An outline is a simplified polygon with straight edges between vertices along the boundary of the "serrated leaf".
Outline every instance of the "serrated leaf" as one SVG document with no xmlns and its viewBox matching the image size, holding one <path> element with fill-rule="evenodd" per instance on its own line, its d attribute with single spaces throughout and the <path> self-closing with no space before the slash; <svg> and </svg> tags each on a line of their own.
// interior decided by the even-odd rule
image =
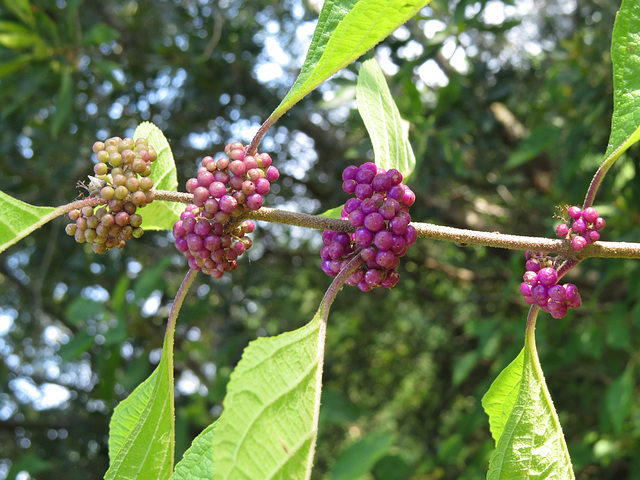
<svg viewBox="0 0 640 480">
<path fill-rule="evenodd" d="M 185 453 L 182 459 L 176 466 L 175 471 L 169 480 L 213 480 L 213 471 L 214 467 L 213 460 L 213 440 L 217 423 L 216 421 L 210 425 L 197 436 L 190 447 Z"/>
<path fill-rule="evenodd" d="M 389 434 L 374 434 L 365 436 L 347 448 L 336 460 L 331 471 L 330 480 L 357 480 L 367 473 L 371 472 L 377 461 L 381 459 L 388 451 L 395 441 L 394 436 Z"/>
<path fill-rule="evenodd" d="M 305 96 L 328 78 L 372 48 L 413 16 L 431 0 L 325 0 L 307 55 L 299 76 L 291 89 L 266 122 L 271 124 Z"/>
<path fill-rule="evenodd" d="M 0 253 L 4 250 L 54 218 L 59 215 L 59 208 L 49 207 L 40 207 L 31 205 L 16 199 L 0 191 Z"/>
<path fill-rule="evenodd" d="M 300 329 L 269 338 L 259 338 L 249 344 L 228 383 L 223 412 L 217 423 L 216 432 L 213 441 L 213 461 L 215 466 L 216 480 L 310 479 L 311 470 L 317 432 L 321 392 L 322 371 L 327 319 L 331 303 L 347 277 L 349 266 L 334 279 L 312 320 Z"/>
<path fill-rule="evenodd" d="M 173 340 L 176 322 L 170 322 L 167 328 L 160 362 L 152 374 L 115 408 L 109 427 L 109 449 L 110 467 L 105 476 L 105 480 L 160 480 L 169 478 L 173 470 L 175 433 L 174 416 Z"/>
<path fill-rule="evenodd" d="M 356 90 L 356 98 L 358 110 L 364 122 L 372 142 L 374 151 L 375 163 L 386 170 L 394 168 L 400 171 L 405 179 L 413 172 L 416 162 L 415 156 L 408 138 L 409 128 L 409 123 L 401 118 L 399 111 L 392 96 L 382 71 L 375 59 L 371 59 L 364 62 L 359 72 Z"/>
<path fill-rule="evenodd" d="M 158 155 L 153 164 L 152 172 L 150 176 L 154 182 L 154 188 L 158 190 L 177 191 L 178 183 L 175 162 L 168 141 L 160 129 L 152 123 L 144 122 L 136 128 L 133 136 L 134 140 L 138 138 L 145 138 L 154 148 Z M 156 200 L 139 212 L 143 217 L 143 229 L 148 230 L 170 230 L 178 219 L 180 214 L 184 211 L 184 206 L 179 203 Z"/>
<path fill-rule="evenodd" d="M 487 479 L 492 480 L 509 480 L 517 478 L 542 478 L 573 479 L 574 475 L 571 462 L 560 424 L 547 388 L 536 351 L 533 329 L 535 322 L 529 322 L 523 351 L 507 368 L 503 378 L 498 377 L 497 392 L 492 385 L 489 399 L 483 399 L 483 406 L 490 403 L 489 411 L 493 412 L 492 434 L 497 433 L 496 448 L 491 457 Z M 521 355 L 522 367 L 519 383 L 517 374 Z M 501 422 L 506 416 L 507 420 L 502 427 Z"/>
<path fill-rule="evenodd" d="M 616 17 L 613 32 L 611 53 L 613 68 L 614 98 L 614 110 L 612 120 L 611 134 L 605 156 L 605 162 L 611 164 L 625 151 L 633 144 L 640 139 L 640 2 L 636 0 L 624 0 Z"/>
</svg>

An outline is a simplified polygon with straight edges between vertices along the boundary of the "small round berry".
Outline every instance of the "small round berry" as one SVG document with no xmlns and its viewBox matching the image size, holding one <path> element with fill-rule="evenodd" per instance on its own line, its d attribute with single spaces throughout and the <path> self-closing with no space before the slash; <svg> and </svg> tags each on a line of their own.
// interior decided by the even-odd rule
<svg viewBox="0 0 640 480">
<path fill-rule="evenodd" d="M 546 267 L 541 269 L 538 273 L 538 280 L 540 284 L 546 287 L 549 287 L 557 283 L 558 277 L 557 273 L 552 267 Z"/>
<path fill-rule="evenodd" d="M 563 224 L 558 225 L 556 229 L 556 235 L 562 238 L 566 238 L 569 233 L 569 228 L 566 224 L 562 223 Z"/>
<path fill-rule="evenodd" d="M 579 219 L 582 215 L 582 211 L 579 207 L 575 206 L 571 206 L 573 207 L 569 207 L 568 212 L 567 212 L 569 216 L 570 217 L 575 220 Z"/>
<path fill-rule="evenodd" d="M 602 217 L 598 217 L 595 221 L 594 223 L 594 227 L 596 230 L 600 230 L 605 227 L 606 223 L 606 222 Z"/>
<path fill-rule="evenodd" d="M 599 217 L 598 213 L 596 209 L 592 207 L 587 207 L 589 208 L 584 209 L 582 213 L 582 217 L 586 223 L 592 223 L 596 221 Z"/>
<path fill-rule="evenodd" d="M 580 218 L 573 222 L 571 229 L 574 233 L 583 233 L 587 230 L 587 225 L 584 219 Z"/>
<path fill-rule="evenodd" d="M 577 236 L 572 239 L 571 244 L 573 249 L 577 251 L 581 250 L 586 246 L 587 242 L 585 238 L 581 236 Z"/>
</svg>

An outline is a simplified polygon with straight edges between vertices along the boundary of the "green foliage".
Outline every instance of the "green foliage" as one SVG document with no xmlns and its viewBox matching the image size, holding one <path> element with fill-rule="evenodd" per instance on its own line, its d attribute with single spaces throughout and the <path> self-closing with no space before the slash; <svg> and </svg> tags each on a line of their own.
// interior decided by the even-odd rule
<svg viewBox="0 0 640 480">
<path fill-rule="evenodd" d="M 431 0 L 329 0 L 324 2 L 307 56 L 297 80 L 267 121 L 272 122 L 280 117 L 301 99 L 331 76 L 358 58 L 390 34 L 394 30 L 412 17 Z"/>
<path fill-rule="evenodd" d="M 414 171 L 416 160 L 408 137 L 410 124 L 402 119 L 389 90 L 382 71 L 374 58 L 363 63 L 358 76 L 357 91 L 356 96 L 358 104 L 358 110 L 363 119 L 374 148 L 375 164 L 387 170 L 395 168 L 401 172 L 406 179 Z"/>
<path fill-rule="evenodd" d="M 623 152 L 640 139 L 640 101 L 635 93 L 640 87 L 640 80 L 637 73 L 640 69 L 640 57 L 638 53 L 640 49 L 640 2 L 633 0 L 624 0 L 617 15 L 612 37 L 612 45 L 611 54 L 613 66 L 614 96 L 614 110 L 611 129 L 611 135 L 604 160 L 608 163 L 613 163 Z"/>
<path fill-rule="evenodd" d="M 174 474 L 171 476 L 171 480 L 190 480 L 194 479 L 203 480 L 213 480 L 214 465 L 211 454 L 211 447 L 215 433 L 216 423 L 212 423 L 194 439 L 192 445 L 185 453 L 184 457 L 176 466 Z"/>
<path fill-rule="evenodd" d="M 11 197 L 0 191 L 0 252 L 19 241 L 56 216 L 56 209 L 52 207 L 39 207 L 30 205 L 17 199 Z"/>
<path fill-rule="evenodd" d="M 155 149 L 158 155 L 153 167 L 150 177 L 154 182 L 155 190 L 177 191 L 178 185 L 175 161 L 168 141 L 160 129 L 150 122 L 144 122 L 137 127 L 133 135 L 133 139 L 145 138 Z M 153 202 L 144 209 L 144 220 L 143 227 L 147 230 L 170 230 L 183 209 L 180 204 L 173 202 Z"/>
<path fill-rule="evenodd" d="M 537 353 L 534 334 L 535 317 L 528 322 L 525 346 L 519 356 L 500 374 L 483 400 L 483 406 L 490 417 L 491 431 L 496 441 L 496 449 L 491 457 L 487 478 L 491 480 L 496 479 L 507 479 L 537 476 L 544 478 L 552 477 L 565 479 L 574 478 L 572 465 L 559 421 L 545 382 Z"/>
<path fill-rule="evenodd" d="M 224 411 L 218 422 L 210 453 L 213 458 L 217 478 L 251 478 L 256 480 L 265 478 L 309 478 L 315 445 L 320 399 L 320 394 L 326 325 L 331 300 L 323 301 L 311 322 L 297 330 L 274 337 L 258 339 L 248 346 L 231 377 L 224 402 Z"/>
</svg>

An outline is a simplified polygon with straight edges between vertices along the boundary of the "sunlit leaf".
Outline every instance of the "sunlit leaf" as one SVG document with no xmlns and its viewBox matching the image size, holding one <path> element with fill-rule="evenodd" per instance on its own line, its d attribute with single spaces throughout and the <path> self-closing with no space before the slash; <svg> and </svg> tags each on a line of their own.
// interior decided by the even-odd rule
<svg viewBox="0 0 640 480">
<path fill-rule="evenodd" d="M 347 277 L 348 266 L 333 282 L 313 319 L 300 329 L 273 337 L 257 339 L 249 344 L 228 383 L 223 412 L 217 423 L 216 433 L 213 439 L 213 460 L 215 467 L 216 479 L 249 480 L 278 479 L 306 479 L 310 477 L 317 432 L 321 392 L 321 384 L 327 319 L 331 303 Z"/>
<path fill-rule="evenodd" d="M 185 453 L 182 459 L 176 466 L 174 474 L 171 476 L 171 480 L 213 480 L 213 470 L 214 466 L 212 457 L 213 455 L 213 440 L 217 423 L 215 422 L 210 425 L 195 438 L 191 446 Z"/>
<path fill-rule="evenodd" d="M 640 3 L 636 0 L 624 0 L 617 15 L 613 31 L 611 54 L 613 66 L 614 100 L 614 111 L 612 121 L 611 134 L 605 156 L 606 162 L 611 163 L 632 145 L 640 139 Z"/>
<path fill-rule="evenodd" d="M 328 78 L 355 60 L 385 38 L 430 2 L 426 0 L 325 0 L 306 58 L 298 78 L 291 89 L 273 113 L 268 121 L 274 121 L 281 116 L 296 103 Z"/>
<path fill-rule="evenodd" d="M 158 190 L 177 191 L 178 186 L 175 162 L 168 141 L 160 129 L 152 123 L 144 122 L 137 127 L 132 138 L 145 138 L 154 148 L 158 155 L 153 167 L 150 177 L 154 180 L 154 188 Z M 148 230 L 169 230 L 178 219 L 180 214 L 184 210 L 184 206 L 179 203 L 160 201 L 155 201 L 140 211 L 143 218 L 143 229 Z"/>
<path fill-rule="evenodd" d="M 105 476 L 105 480 L 160 480 L 169 478 L 173 469 L 175 441 L 174 404 L 173 348 L 175 325 L 175 321 L 168 323 L 160 362 L 152 374 L 115 408 L 109 427 L 109 449 L 110 467 Z"/>
<path fill-rule="evenodd" d="M 30 47 L 37 43 L 42 41 L 38 35 L 38 34 L 26 28 L 22 25 L 12 22 L 4 21 L 0 21 L 0 45 L 10 49 L 17 49 Z"/>
<path fill-rule="evenodd" d="M 57 209 L 53 207 L 40 207 L 31 205 L 16 199 L 0 191 L 0 253 L 12 245 L 49 221 L 57 216 Z"/>
<path fill-rule="evenodd" d="M 560 424 L 547 388 L 536 351 L 533 328 L 528 326 L 524 349 L 516 359 L 498 377 L 483 400 L 483 405 L 490 416 L 491 430 L 496 442 L 496 448 L 491 457 L 488 475 L 488 480 L 524 478 L 543 478 L 574 479 L 573 469 Z"/>
<path fill-rule="evenodd" d="M 416 161 L 414 153 L 408 138 L 409 124 L 401 118 L 400 114 L 386 82 L 383 72 L 374 58 L 363 63 L 358 76 L 356 95 L 358 109 L 373 144 L 375 163 L 386 170 L 394 168 L 399 170 L 406 179 L 415 168 Z"/>
</svg>

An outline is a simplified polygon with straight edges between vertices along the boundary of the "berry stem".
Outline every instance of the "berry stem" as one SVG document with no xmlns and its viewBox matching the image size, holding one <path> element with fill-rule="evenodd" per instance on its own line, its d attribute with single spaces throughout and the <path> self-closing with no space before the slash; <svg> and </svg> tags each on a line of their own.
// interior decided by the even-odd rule
<svg viewBox="0 0 640 480">
<path fill-rule="evenodd" d="M 248 155 L 255 155 L 257 151 L 258 146 L 262 138 L 273 124 L 280 118 L 282 114 L 275 117 L 270 117 L 264 122 L 256 133 L 249 146 L 246 151 Z"/>
<path fill-rule="evenodd" d="M 185 297 L 199 271 L 195 269 L 189 269 L 179 288 L 171 308 L 168 319 L 167 328 L 167 332 L 174 331 L 177 318 Z"/>
<path fill-rule="evenodd" d="M 585 209 L 592 206 L 594 202 L 597 191 L 603 180 L 607 172 L 614 162 L 605 161 L 599 168 L 595 174 L 590 184 L 586 195 L 584 200 L 583 209 Z"/>
</svg>

